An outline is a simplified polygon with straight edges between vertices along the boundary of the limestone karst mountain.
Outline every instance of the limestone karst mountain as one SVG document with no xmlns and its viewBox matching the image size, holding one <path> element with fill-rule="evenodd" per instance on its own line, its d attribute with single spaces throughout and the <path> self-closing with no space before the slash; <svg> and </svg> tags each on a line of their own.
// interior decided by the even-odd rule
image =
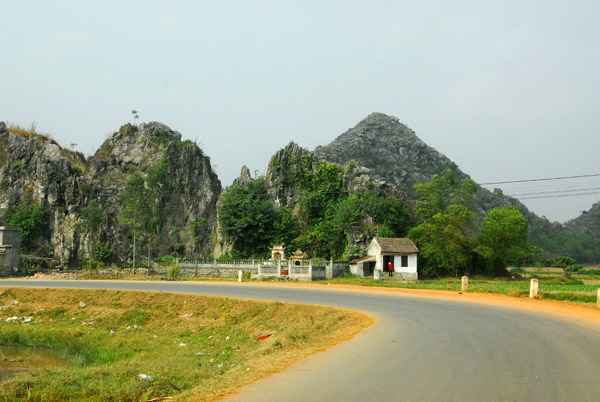
<svg viewBox="0 0 600 402">
<path fill-rule="evenodd" d="M 373 176 L 397 186 L 410 195 L 414 195 L 413 185 L 420 182 L 429 181 L 434 174 L 439 174 L 445 169 L 450 169 L 456 172 L 457 178 L 462 180 L 469 177 L 458 169 L 457 165 L 445 156 L 426 144 L 408 127 L 400 122 L 398 118 L 380 113 L 372 113 L 355 126 L 340 135 L 328 145 L 317 147 L 314 152 L 317 158 L 341 164 L 354 160 L 371 171 Z"/>
<path fill-rule="evenodd" d="M 93 156 L 86 158 L 81 154 L 62 147 L 52 139 L 34 132 L 0 124 L 0 226 L 8 223 L 5 212 L 23 203 L 35 203 L 48 213 L 46 232 L 32 243 L 32 253 L 49 258 L 57 266 L 79 265 L 87 255 L 88 236 L 80 228 L 82 210 L 94 198 L 101 204 L 104 217 L 98 241 L 110 244 L 114 251 L 111 261 L 121 265 L 131 260 L 131 236 L 118 219 L 122 209 L 123 191 L 132 174 L 139 171 L 144 178 L 158 161 L 165 161 L 167 193 L 160 203 L 161 222 L 154 229 L 154 256 L 177 254 L 218 256 L 224 251 L 217 226 L 217 202 L 221 194 L 221 183 L 211 167 L 210 160 L 194 142 L 180 140 L 182 135 L 161 123 L 152 122 L 138 125 L 125 125 L 107 139 Z M 276 206 L 293 206 L 301 189 L 300 180 L 308 174 L 318 172 L 321 160 L 338 164 L 342 170 L 344 191 L 360 194 L 368 192 L 394 197 L 402 201 L 410 215 L 415 201 L 414 184 L 430 180 L 445 169 L 452 169 L 459 179 L 469 178 L 453 161 L 420 140 L 414 132 L 395 117 L 379 113 L 373 113 L 326 145 L 318 146 L 313 153 L 292 142 L 271 157 L 265 177 L 268 195 Z M 594 248 L 600 244 L 600 202 L 577 218 L 563 225 L 537 217 L 516 199 L 503 195 L 500 190 L 491 191 L 478 187 L 474 206 L 480 217 L 493 208 L 509 205 L 515 206 L 529 219 L 532 242 L 554 253 L 567 254 L 569 249 L 561 245 L 571 244 Z M 599 260 L 600 253 L 588 253 L 578 262 L 591 262 Z M 234 185 L 253 180 L 247 167 Z M 354 236 L 356 245 L 364 243 L 368 239 L 358 231 Z M 143 239 L 137 253 L 145 254 L 147 250 Z"/>
<path fill-rule="evenodd" d="M 368 169 L 373 178 L 393 184 L 413 198 L 417 197 L 412 185 L 422 182 L 430 181 L 433 175 L 442 173 L 446 168 L 454 171 L 457 179 L 462 180 L 470 177 L 462 172 L 456 164 L 444 155 L 425 143 L 408 127 L 396 117 L 378 113 L 372 113 L 352 128 L 341 134 L 328 145 L 317 147 L 314 152 L 317 158 L 340 164 L 344 164 L 353 160 Z M 509 205 L 516 206 L 531 222 L 538 217 L 516 199 L 503 195 L 500 189 L 492 192 L 479 186 L 473 205 L 481 217 L 490 209 Z"/>
<path fill-rule="evenodd" d="M 131 259 L 131 246 L 127 233 L 119 221 L 124 187 L 132 173 L 138 171 L 145 175 L 158 160 L 166 161 L 165 181 L 168 181 L 169 194 L 161 200 L 160 211 L 163 219 L 156 228 L 155 245 L 157 256 L 173 253 L 210 253 L 212 246 L 210 238 L 216 219 L 216 202 L 221 191 L 221 184 L 211 167 L 209 159 L 195 143 L 181 140 L 181 135 L 163 124 L 154 122 L 135 126 L 127 124 L 108 138 L 94 155 L 86 160 L 83 155 L 63 148 L 48 137 L 23 130 L 15 130 L 0 124 L 0 208 L 3 212 L 25 202 L 32 202 L 49 212 L 49 222 L 45 235 L 36 239 L 35 248 L 36 254 L 51 258 L 56 265 L 63 266 L 74 264 L 87 257 L 85 245 L 87 240 L 79 226 L 82 210 L 91 199 L 96 199 L 101 206 L 104 214 L 99 241 L 108 243 L 113 249 L 113 261 L 121 263 Z M 144 254 L 141 246 L 137 253 Z"/>
</svg>

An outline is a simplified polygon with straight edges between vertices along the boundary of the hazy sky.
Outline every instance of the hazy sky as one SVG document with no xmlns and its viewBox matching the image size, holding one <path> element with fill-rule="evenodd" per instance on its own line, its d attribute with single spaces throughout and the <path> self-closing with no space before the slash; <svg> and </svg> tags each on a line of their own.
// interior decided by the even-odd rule
<svg viewBox="0 0 600 402">
<path fill-rule="evenodd" d="M 292 140 L 311 150 L 327 143 L 374 111 L 396 116 L 427 143 L 451 159 L 479 183 L 600 173 L 598 119 L 600 115 L 600 2 L 571 0 L 467 1 L 274 1 L 123 1 L 0 1 L 0 120 L 27 126 L 35 121 L 38 131 L 49 133 L 65 148 L 76 142 L 75 148 L 90 156 L 112 132 L 131 119 L 131 109 L 139 110 L 140 121 L 161 121 L 197 143 L 209 155 L 224 186 L 231 184 L 243 165 L 264 174 L 270 156 Z M 522 200 L 536 213 L 561 222 L 573 218 L 600 199 L 600 176 L 579 180 L 526 183 L 524 193 L 556 195 L 568 188 L 593 195 Z M 513 185 L 497 185 L 509 193 Z"/>
</svg>

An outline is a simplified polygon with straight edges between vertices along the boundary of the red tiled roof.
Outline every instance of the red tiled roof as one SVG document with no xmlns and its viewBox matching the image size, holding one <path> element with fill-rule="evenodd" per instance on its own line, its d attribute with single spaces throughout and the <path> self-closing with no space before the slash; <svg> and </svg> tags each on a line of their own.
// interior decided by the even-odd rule
<svg viewBox="0 0 600 402">
<path fill-rule="evenodd" d="M 373 239 L 375 240 L 379 246 L 382 252 L 387 253 L 404 253 L 409 254 L 414 253 L 418 253 L 419 251 L 415 244 L 410 239 L 406 238 L 389 238 L 377 237 Z"/>
</svg>

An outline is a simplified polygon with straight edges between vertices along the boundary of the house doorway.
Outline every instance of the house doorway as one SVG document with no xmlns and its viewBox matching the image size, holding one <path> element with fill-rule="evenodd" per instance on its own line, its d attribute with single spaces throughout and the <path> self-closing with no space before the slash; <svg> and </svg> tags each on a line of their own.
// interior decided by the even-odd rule
<svg viewBox="0 0 600 402">
<path fill-rule="evenodd" d="M 363 275 L 366 277 L 372 276 L 373 274 L 375 262 L 366 262 L 364 263 L 363 264 Z"/>
<path fill-rule="evenodd" d="M 382 270 L 384 274 L 389 272 L 388 265 L 391 262 L 393 266 L 394 262 L 394 257 L 389 255 L 384 255 L 383 258 L 383 265 Z M 394 269 L 395 271 L 395 266 Z"/>
</svg>

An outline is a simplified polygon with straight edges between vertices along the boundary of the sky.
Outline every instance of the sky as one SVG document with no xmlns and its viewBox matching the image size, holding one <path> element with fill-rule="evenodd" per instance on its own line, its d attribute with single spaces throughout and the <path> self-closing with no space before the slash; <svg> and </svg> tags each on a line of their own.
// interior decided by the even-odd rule
<svg viewBox="0 0 600 402">
<path fill-rule="evenodd" d="M 327 144 L 374 111 L 396 116 L 425 142 L 451 159 L 478 183 L 485 183 L 600 174 L 598 121 L 600 97 L 600 2 L 575 0 L 431 1 L 338 0 L 190 1 L 80 1 L 0 0 L 0 121 L 29 127 L 35 123 L 38 132 L 50 134 L 58 143 L 92 156 L 106 138 L 132 119 L 131 110 L 138 110 L 139 122 L 160 121 L 196 143 L 208 154 L 223 186 L 230 185 L 244 164 L 257 174 L 264 174 L 271 156 L 292 141 L 308 149 Z M 559 222 L 571 220 L 600 200 L 600 175 L 583 178 L 485 186 L 536 198 L 521 199 L 533 212 Z"/>
</svg>

